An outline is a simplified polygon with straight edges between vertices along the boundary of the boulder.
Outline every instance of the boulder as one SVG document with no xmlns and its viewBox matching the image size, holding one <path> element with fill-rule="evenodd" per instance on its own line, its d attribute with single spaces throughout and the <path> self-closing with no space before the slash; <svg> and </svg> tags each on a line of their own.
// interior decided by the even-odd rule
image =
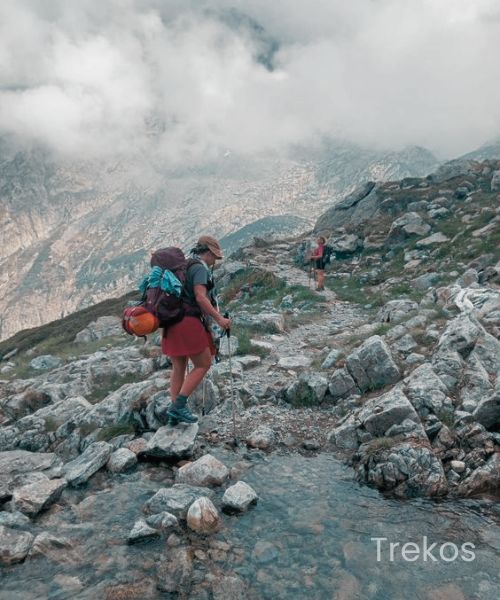
<svg viewBox="0 0 500 600">
<path fill-rule="evenodd" d="M 426 238 L 420 240 L 416 242 L 416 246 L 421 248 L 422 247 L 427 247 L 432 245 L 441 244 L 449 241 L 449 238 L 441 232 L 437 232 Z"/>
<path fill-rule="evenodd" d="M 380 388 L 390 383 L 394 383 L 400 379 L 400 374 L 397 366 L 392 358 L 390 351 L 387 345 L 380 336 L 372 336 L 367 340 L 347 357 L 346 362 L 347 369 L 361 391 Z"/>
<path fill-rule="evenodd" d="M 321 365 L 321 368 L 326 370 L 329 369 L 334 366 L 341 354 L 341 350 L 337 349 L 338 348 L 334 348 L 332 349 L 331 349 Z"/>
<path fill-rule="evenodd" d="M 143 456 L 149 456 L 159 458 L 183 458 L 191 455 L 199 428 L 198 423 L 187 424 L 185 423 L 180 423 L 175 427 L 165 426 L 161 427 L 149 441 Z"/>
<path fill-rule="evenodd" d="M 42 355 L 36 357 L 30 361 L 29 366 L 33 369 L 42 371 L 55 369 L 60 366 L 63 362 L 61 358 L 51 355 Z"/>
<path fill-rule="evenodd" d="M 84 452 L 78 457 L 64 466 L 64 475 L 70 485 L 77 486 L 87 482 L 89 478 L 93 475 L 107 463 L 112 452 L 112 446 L 106 442 L 103 441 L 99 442 L 95 442 L 88 446 Z"/>
<path fill-rule="evenodd" d="M 310 372 L 300 374 L 299 378 L 289 386 L 285 393 L 285 400 L 294 406 L 307 406 L 318 405 L 323 401 L 328 385 L 327 379 L 318 373 Z"/>
<path fill-rule="evenodd" d="M 447 387 L 434 371 L 432 367 L 429 363 L 424 363 L 415 369 L 403 382 L 403 389 L 405 394 L 421 418 L 425 417 L 430 413 L 439 414 L 444 411 L 451 414 L 453 410 L 452 402 L 447 396 Z"/>
<path fill-rule="evenodd" d="M 128 543 L 131 544 L 137 543 L 159 537 L 160 534 L 158 530 L 151 527 L 147 524 L 145 518 L 139 518 L 135 523 L 127 538 Z"/>
<path fill-rule="evenodd" d="M 347 254 L 351 254 L 357 251 L 358 249 L 363 247 L 363 240 L 358 236 L 354 234 L 344 234 L 337 237 L 329 243 L 335 252 Z"/>
<path fill-rule="evenodd" d="M 137 464 L 138 460 L 136 454 L 127 448 L 120 448 L 112 453 L 106 465 L 108 470 L 115 473 L 119 473 L 124 472 L 130 469 Z"/>
<path fill-rule="evenodd" d="M 193 486 L 185 484 L 175 484 L 170 488 L 160 488 L 156 494 L 147 501 L 144 506 L 144 511 L 148 514 L 156 514 L 164 512 L 169 512 L 178 518 L 185 519 L 190 505 L 197 499 L 202 496 L 213 497 L 213 492 L 208 488 Z"/>
<path fill-rule="evenodd" d="M 19 531 L 0 525 L 0 565 L 8 566 L 15 563 L 22 562 L 26 557 L 32 544 L 34 537 L 31 533 Z"/>
<path fill-rule="evenodd" d="M 343 398 L 355 393 L 359 393 L 359 389 L 356 384 L 356 383 L 349 373 L 347 369 L 345 368 L 335 370 L 332 375 L 329 385 L 329 393 L 334 399 Z"/>
<path fill-rule="evenodd" d="M 420 236 L 427 235 L 431 228 L 422 218 L 417 212 L 408 212 L 395 220 L 392 224 L 386 240 L 386 244 L 399 243 L 412 236 Z"/>
<path fill-rule="evenodd" d="M 417 423 L 421 422 L 413 406 L 403 392 L 401 387 L 398 386 L 379 397 L 367 401 L 359 412 L 357 417 L 366 430 L 371 434 L 378 437 L 384 435 L 390 427 L 402 423 L 405 419 L 409 419 Z"/>
<path fill-rule="evenodd" d="M 474 323 L 467 317 L 460 315 L 448 323 L 440 338 L 438 345 L 438 352 L 450 351 L 457 352 L 463 357 L 467 357 L 473 349 L 481 333 L 480 327 Z"/>
<path fill-rule="evenodd" d="M 500 394 L 498 391 L 487 398 L 480 400 L 477 406 L 472 413 L 474 420 L 481 424 L 487 428 L 492 428 L 500 425 Z"/>
<path fill-rule="evenodd" d="M 359 441 L 357 432 L 360 424 L 351 414 L 345 421 L 329 433 L 328 437 L 329 441 L 333 443 L 338 447 L 344 450 L 356 450 L 359 445 Z"/>
<path fill-rule="evenodd" d="M 229 469 L 222 463 L 210 454 L 206 454 L 197 460 L 193 462 L 185 464 L 177 471 L 176 480 L 180 483 L 184 483 L 199 486 L 220 485 L 226 480 L 229 475 Z"/>
<path fill-rule="evenodd" d="M 38 453 L 21 450 L 14 450 L 12 451 L 0 452 L 0 502 L 7 499 L 11 496 L 13 483 L 19 475 L 25 475 L 35 472 L 41 472 L 50 477 L 61 475 L 62 465 L 62 461 L 55 453 Z"/>
<path fill-rule="evenodd" d="M 376 317 L 377 321 L 385 323 L 388 322 L 396 322 L 407 317 L 409 313 L 418 310 L 418 305 L 415 301 L 403 299 L 389 301 L 378 312 Z"/>
<path fill-rule="evenodd" d="M 222 500 L 222 506 L 224 511 L 229 512 L 245 512 L 251 505 L 256 503 L 258 499 L 258 496 L 254 489 L 243 481 L 238 481 L 227 489 L 224 494 Z"/>
<path fill-rule="evenodd" d="M 190 529 L 200 534 L 208 534 L 215 533 L 219 528 L 221 523 L 218 512 L 211 500 L 206 497 L 201 497 L 194 501 L 189 508 L 187 515 L 187 524 Z"/>
<path fill-rule="evenodd" d="M 13 505 L 15 509 L 29 516 L 35 516 L 41 511 L 45 509 L 59 498 L 62 492 L 67 485 L 66 479 L 50 479 L 43 477 L 45 479 L 14 489 L 13 494 Z"/>
<path fill-rule="evenodd" d="M 276 434 L 274 430 L 269 427 L 265 426 L 259 426 L 257 429 L 253 430 L 247 438 L 246 442 L 248 446 L 265 450 L 271 448 L 275 445 L 276 441 Z"/>
</svg>

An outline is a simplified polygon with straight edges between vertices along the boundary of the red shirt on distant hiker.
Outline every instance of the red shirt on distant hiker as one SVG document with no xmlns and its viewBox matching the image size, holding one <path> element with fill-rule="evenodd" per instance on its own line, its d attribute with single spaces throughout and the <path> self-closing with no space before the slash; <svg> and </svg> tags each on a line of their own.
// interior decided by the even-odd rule
<svg viewBox="0 0 500 600">
<path fill-rule="evenodd" d="M 324 259 L 326 243 L 327 241 L 325 237 L 319 236 L 316 241 L 317 242 L 317 246 L 312 252 L 309 257 L 310 261 L 314 261 L 315 269 L 316 286 L 316 290 L 323 291 L 324 289 L 325 266 Z"/>
</svg>

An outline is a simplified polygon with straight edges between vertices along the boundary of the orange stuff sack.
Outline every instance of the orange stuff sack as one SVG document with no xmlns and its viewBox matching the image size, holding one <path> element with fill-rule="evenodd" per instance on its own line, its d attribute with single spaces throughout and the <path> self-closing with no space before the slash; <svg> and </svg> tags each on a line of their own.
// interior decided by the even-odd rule
<svg viewBox="0 0 500 600">
<path fill-rule="evenodd" d="M 128 334 L 142 337 L 150 334 L 156 331 L 159 327 L 159 321 L 154 315 L 142 306 L 126 307 L 123 312 L 122 323 L 122 327 Z"/>
</svg>

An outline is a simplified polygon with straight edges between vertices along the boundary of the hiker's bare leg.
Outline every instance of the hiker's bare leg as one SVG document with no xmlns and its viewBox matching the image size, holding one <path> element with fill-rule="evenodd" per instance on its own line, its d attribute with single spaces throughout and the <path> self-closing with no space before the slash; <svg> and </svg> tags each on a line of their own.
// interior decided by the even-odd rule
<svg viewBox="0 0 500 600">
<path fill-rule="evenodd" d="M 201 353 L 189 357 L 193 365 L 193 369 L 188 373 L 180 390 L 180 394 L 183 396 L 189 397 L 206 375 L 210 368 L 212 360 L 212 356 L 209 348 L 208 347 Z"/>
<path fill-rule="evenodd" d="M 172 373 L 170 379 L 170 393 L 173 403 L 179 394 L 182 387 L 184 383 L 186 375 L 186 370 L 188 358 L 183 356 L 176 357 L 169 357 L 172 362 Z"/>
<path fill-rule="evenodd" d="M 318 270 L 318 277 L 317 284 L 319 289 L 324 289 L 324 281 L 325 275 L 324 270 Z"/>
</svg>

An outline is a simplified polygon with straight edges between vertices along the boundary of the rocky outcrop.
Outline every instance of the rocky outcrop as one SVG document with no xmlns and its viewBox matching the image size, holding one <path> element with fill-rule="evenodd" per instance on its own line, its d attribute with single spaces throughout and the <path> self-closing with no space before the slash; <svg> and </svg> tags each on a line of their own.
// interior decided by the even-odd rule
<svg viewBox="0 0 500 600">
<path fill-rule="evenodd" d="M 346 362 L 347 369 L 361 391 L 365 391 L 369 389 L 377 389 L 389 384 L 394 383 L 400 379 L 400 375 L 399 370 L 392 357 L 389 349 L 387 345 L 380 336 L 372 336 L 357 349 L 347 357 Z"/>
</svg>

